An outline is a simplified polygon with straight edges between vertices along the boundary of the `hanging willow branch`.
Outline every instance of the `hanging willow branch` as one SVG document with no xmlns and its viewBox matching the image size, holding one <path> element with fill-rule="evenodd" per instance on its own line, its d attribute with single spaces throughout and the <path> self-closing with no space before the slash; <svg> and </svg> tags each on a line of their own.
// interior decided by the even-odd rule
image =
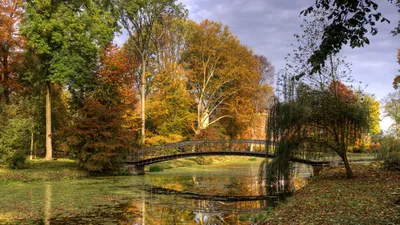
<svg viewBox="0 0 400 225">
<path fill-rule="evenodd" d="M 274 146 L 267 144 L 267 153 L 273 153 L 275 157 L 271 162 L 266 160 L 261 166 L 259 177 L 266 180 L 267 192 L 270 194 L 283 193 L 292 191 L 289 185 L 294 172 L 294 167 L 289 160 L 294 157 L 301 157 L 307 159 L 320 159 L 327 156 L 327 152 L 333 152 L 338 154 L 342 159 L 346 167 L 348 177 L 352 177 L 352 172 L 347 159 L 347 151 L 349 146 L 354 145 L 356 141 L 362 133 L 366 131 L 368 127 L 368 111 L 362 104 L 359 97 L 342 85 L 342 90 L 338 91 L 326 90 L 315 90 L 304 84 L 300 84 L 295 89 L 293 84 L 287 84 L 282 86 L 287 90 L 283 92 L 284 96 L 283 102 L 276 98 L 271 101 L 270 110 L 267 125 L 267 143 L 274 143 Z"/>
</svg>

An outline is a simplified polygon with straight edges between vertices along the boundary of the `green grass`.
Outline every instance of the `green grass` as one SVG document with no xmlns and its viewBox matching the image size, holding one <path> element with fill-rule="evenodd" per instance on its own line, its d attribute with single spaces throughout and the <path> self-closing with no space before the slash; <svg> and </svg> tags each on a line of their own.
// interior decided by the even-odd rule
<svg viewBox="0 0 400 225">
<path fill-rule="evenodd" d="M 0 164 L 0 183 L 4 183 L 16 181 L 24 181 L 22 182 L 31 181 L 59 180 L 62 179 L 74 179 L 88 176 L 88 173 L 78 168 L 74 160 L 66 159 L 61 159 L 49 161 L 46 161 L 42 159 L 35 159 L 33 160 L 27 160 L 25 165 L 23 169 L 9 169 L 5 164 Z"/>
<path fill-rule="evenodd" d="M 153 165 L 149 166 L 149 172 L 159 172 L 163 171 L 163 168 L 161 166 L 157 165 Z"/>
</svg>

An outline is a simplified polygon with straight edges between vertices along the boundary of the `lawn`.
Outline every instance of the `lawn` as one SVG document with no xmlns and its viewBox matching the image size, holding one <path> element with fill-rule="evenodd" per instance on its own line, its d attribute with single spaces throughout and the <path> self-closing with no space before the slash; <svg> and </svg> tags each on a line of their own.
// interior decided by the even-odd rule
<svg viewBox="0 0 400 225">
<path fill-rule="evenodd" d="M 24 181 L 42 181 L 49 180 L 70 179 L 74 179 L 82 177 L 86 177 L 88 175 L 85 171 L 78 169 L 75 161 L 68 159 L 61 159 L 49 161 L 46 161 L 42 159 L 35 159 L 33 160 L 27 160 L 27 162 L 23 169 L 11 169 L 7 168 L 5 164 L 0 164 L 0 182 L 5 183 L 3 182 Z"/>
</svg>

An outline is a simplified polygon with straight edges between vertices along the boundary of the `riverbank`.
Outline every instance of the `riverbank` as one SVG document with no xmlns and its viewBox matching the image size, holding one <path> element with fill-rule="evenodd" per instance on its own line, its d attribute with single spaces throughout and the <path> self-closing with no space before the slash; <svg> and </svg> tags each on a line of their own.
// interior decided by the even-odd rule
<svg viewBox="0 0 400 225">
<path fill-rule="evenodd" d="M 76 161 L 71 159 L 64 159 L 62 158 L 54 161 L 46 161 L 42 159 L 27 160 L 26 164 L 23 169 L 9 169 L 5 164 L 0 164 L 0 183 L 19 182 L 44 181 L 51 181 L 65 179 L 78 179 L 90 177 L 93 175 L 86 171 L 81 169 L 76 165 Z M 204 165 L 220 164 L 252 160 L 254 158 L 244 157 L 217 157 L 213 160 L 207 159 L 201 159 L 200 157 L 196 159 L 192 158 L 179 159 L 160 163 L 153 165 L 162 168 L 160 170 L 183 167 L 190 167 Z M 129 175 L 127 171 L 122 171 L 113 175 Z M 146 166 L 146 172 L 149 172 L 151 166 Z M 109 173 L 104 175 L 110 175 Z"/>
<path fill-rule="evenodd" d="M 22 182 L 39 181 L 49 181 L 65 179 L 76 179 L 90 176 L 88 172 L 80 169 L 77 166 L 75 160 L 67 159 L 60 159 L 52 161 L 46 161 L 42 159 L 35 159 L 33 160 L 27 160 L 26 164 L 23 169 L 10 169 L 5 165 L 0 164 L 0 183 L 14 182 L 18 181 Z"/>
<path fill-rule="evenodd" d="M 307 186 L 300 190 L 292 197 L 281 203 L 277 207 L 267 214 L 267 220 L 264 224 L 400 224 L 400 172 L 384 171 L 376 166 L 372 165 L 352 165 L 355 178 L 346 180 L 344 168 L 340 167 L 327 169 L 319 176 L 312 178 Z"/>
</svg>

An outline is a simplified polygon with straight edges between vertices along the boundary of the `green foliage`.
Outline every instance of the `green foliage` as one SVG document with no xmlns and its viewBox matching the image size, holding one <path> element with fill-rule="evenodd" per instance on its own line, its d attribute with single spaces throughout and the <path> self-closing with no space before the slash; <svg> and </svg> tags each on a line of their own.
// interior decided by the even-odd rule
<svg viewBox="0 0 400 225">
<path fill-rule="evenodd" d="M 394 124 L 391 126 L 398 137 L 400 136 L 400 131 L 399 127 L 400 121 L 400 90 L 396 90 L 398 91 L 391 93 L 385 98 L 384 103 L 384 108 L 387 116 L 394 120 Z"/>
<path fill-rule="evenodd" d="M 26 155 L 24 152 L 20 151 L 15 151 L 11 153 L 11 155 L 6 156 L 5 161 L 10 168 L 15 169 L 19 169 L 24 167 L 26 159 Z"/>
<path fill-rule="evenodd" d="M 400 171 L 400 139 L 393 135 L 384 135 L 379 141 L 381 142 L 381 146 L 382 146 L 378 154 L 378 158 L 385 161 L 383 165 L 386 170 L 395 170 Z"/>
<path fill-rule="evenodd" d="M 27 1 L 26 16 L 22 24 L 22 33 L 27 39 L 28 50 L 39 59 L 37 66 L 41 72 L 42 79 L 48 82 L 65 84 L 67 83 L 76 87 L 89 83 L 97 59 L 98 47 L 107 45 L 112 39 L 114 31 L 113 26 L 114 22 L 111 14 L 104 9 L 100 1 L 73 1 L 71 2 L 39 0 L 40 1 Z"/>
<path fill-rule="evenodd" d="M 161 166 L 157 165 L 150 165 L 149 170 L 151 172 L 159 172 L 163 171 L 163 168 Z"/>
<path fill-rule="evenodd" d="M 10 181 L 20 181 L 24 182 L 37 181 L 43 181 L 69 179 L 76 179 L 89 176 L 89 175 L 86 171 L 80 170 L 77 166 L 76 161 L 68 159 L 63 159 L 53 160 L 49 161 L 38 158 L 33 160 L 29 160 L 24 164 L 23 169 L 19 170 L 11 169 L 4 167 L 0 164 L 0 172 L 3 176 L 0 176 L 0 183 Z"/>
<path fill-rule="evenodd" d="M 322 42 L 309 58 L 308 62 L 312 67 L 312 73 L 320 72 L 320 71 L 324 66 L 328 56 L 338 53 L 342 48 L 342 46 L 349 44 L 351 48 L 362 47 L 370 42 L 367 36 L 369 32 L 371 35 L 375 35 L 379 32 L 376 27 L 376 23 L 390 22 L 378 11 L 378 4 L 373 1 L 369 0 L 316 0 L 314 5 L 301 12 L 302 15 L 306 16 L 317 10 L 322 10 L 327 13 L 326 17 L 329 21 L 329 23 L 323 30 Z M 398 0 L 397 5 L 400 9 L 400 4 Z"/>
<path fill-rule="evenodd" d="M 332 82 L 329 89 L 326 90 L 314 89 L 304 84 L 300 84 L 294 89 L 292 81 L 288 80 L 289 84 L 286 87 L 286 96 L 282 102 L 276 100 L 272 104 L 268 120 L 267 135 L 267 139 L 273 142 L 277 142 L 274 159 L 267 169 L 267 180 L 272 183 L 267 187 L 272 189 L 274 181 L 285 180 L 285 184 L 289 184 L 292 171 L 291 165 L 289 161 L 291 157 L 300 157 L 315 158 L 322 154 L 329 152 L 334 152 L 338 154 L 345 163 L 347 175 L 350 179 L 353 175 L 347 159 L 347 154 L 349 147 L 354 145 L 361 135 L 368 131 L 368 110 L 362 103 L 361 99 L 357 96 L 343 84 L 339 82 Z M 269 193 L 285 191 L 290 191 L 288 185 L 278 186 L 277 190 L 269 189 Z M 262 177 L 266 174 L 260 173 Z"/>
<path fill-rule="evenodd" d="M 31 131 L 32 124 L 33 122 L 24 109 L 27 105 L 16 105 L 12 104 L 8 105 L 0 104 L 0 157 L 12 168 L 19 168 L 24 165 L 25 159 L 25 155 L 29 150 Z"/>
<path fill-rule="evenodd" d="M 134 148 L 134 143 L 137 137 L 136 128 L 137 121 L 134 121 L 132 113 L 135 103 L 134 97 L 135 93 L 131 90 L 132 82 L 132 77 L 130 72 L 135 65 L 130 64 L 131 58 L 114 46 L 109 46 L 100 61 L 98 70 L 94 80 L 96 84 L 96 88 L 85 96 L 82 108 L 76 110 L 71 126 L 64 129 L 63 133 L 67 138 L 66 143 L 72 152 L 77 156 L 79 165 L 86 170 L 100 172 L 116 171 L 120 169 L 123 160 L 128 150 Z"/>
</svg>

